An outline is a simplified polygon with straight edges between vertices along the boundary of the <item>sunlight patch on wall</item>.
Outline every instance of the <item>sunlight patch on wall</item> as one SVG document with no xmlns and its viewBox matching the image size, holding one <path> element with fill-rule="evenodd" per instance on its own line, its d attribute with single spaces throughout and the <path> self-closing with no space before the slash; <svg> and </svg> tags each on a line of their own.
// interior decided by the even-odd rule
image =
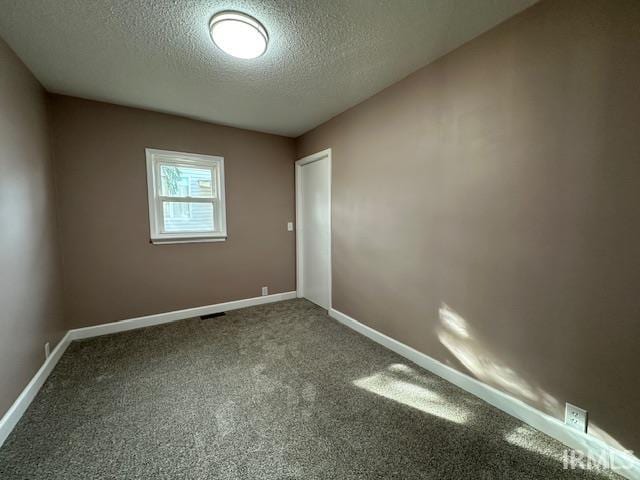
<svg viewBox="0 0 640 480">
<path fill-rule="evenodd" d="M 470 419 L 471 412 L 464 407 L 445 400 L 437 393 L 430 390 L 424 385 L 419 384 L 429 379 L 424 379 L 410 367 L 400 364 L 395 364 L 382 371 L 371 376 L 353 381 L 354 385 L 365 390 L 429 414 L 460 424 L 466 423 Z"/>
<path fill-rule="evenodd" d="M 444 304 L 439 308 L 439 317 L 442 324 L 446 329 L 446 330 L 451 332 L 461 338 L 470 338 L 469 329 L 466 321 L 461 316 Z"/>
<path fill-rule="evenodd" d="M 558 417 L 562 417 L 562 407 L 556 399 L 544 390 L 525 381 L 519 374 L 496 358 L 490 351 L 474 338 L 468 323 L 457 313 L 444 303 L 439 310 L 440 326 L 437 331 L 439 340 L 475 377 L 516 397 L 527 401 L 543 408 L 546 412 Z"/>
<path fill-rule="evenodd" d="M 478 340 L 474 336 L 473 330 L 465 319 L 443 302 L 438 312 L 440 322 L 436 332 L 439 340 L 473 376 L 485 383 L 501 390 L 540 409 L 544 412 L 559 419 L 563 418 L 564 410 L 559 401 L 539 386 L 525 380 L 515 371 L 503 362 Z M 588 433 L 614 447 L 621 450 L 625 450 L 623 446 L 606 432 L 591 422 L 588 428 Z M 520 438 L 515 432 L 510 443 Z"/>
</svg>

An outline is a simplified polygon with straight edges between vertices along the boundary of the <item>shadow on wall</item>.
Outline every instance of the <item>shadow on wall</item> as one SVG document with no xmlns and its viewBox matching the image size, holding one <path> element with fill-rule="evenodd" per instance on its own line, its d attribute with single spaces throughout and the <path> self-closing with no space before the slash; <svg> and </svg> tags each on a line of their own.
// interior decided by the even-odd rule
<svg viewBox="0 0 640 480">
<path fill-rule="evenodd" d="M 474 338 L 474 333 L 466 320 L 447 305 L 442 302 L 439 312 L 439 322 L 436 332 L 439 340 L 462 364 L 475 378 L 489 385 L 507 393 L 527 403 L 542 409 L 546 413 L 556 418 L 563 418 L 564 413 L 563 408 L 559 401 L 540 386 L 527 380 L 503 362 L 478 340 Z M 588 433 L 614 447 L 621 450 L 626 450 L 617 440 L 593 423 L 588 425 Z"/>
</svg>

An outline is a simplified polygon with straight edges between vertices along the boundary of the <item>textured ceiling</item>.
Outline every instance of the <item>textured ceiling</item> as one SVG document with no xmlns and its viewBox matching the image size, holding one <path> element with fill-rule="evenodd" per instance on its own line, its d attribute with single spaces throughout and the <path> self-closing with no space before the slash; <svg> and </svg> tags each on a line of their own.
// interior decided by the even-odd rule
<svg viewBox="0 0 640 480">
<path fill-rule="evenodd" d="M 218 123 L 291 136 L 297 136 L 363 100 L 534 3 L 535 0 L 262 0 L 0 0 L 0 33 L 49 91 L 183 115 Z M 256 60 L 241 60 L 226 56 L 212 44 L 206 24 L 214 13 L 226 9 L 240 10 L 258 18 L 269 31 L 270 43 L 267 53 Z"/>
</svg>

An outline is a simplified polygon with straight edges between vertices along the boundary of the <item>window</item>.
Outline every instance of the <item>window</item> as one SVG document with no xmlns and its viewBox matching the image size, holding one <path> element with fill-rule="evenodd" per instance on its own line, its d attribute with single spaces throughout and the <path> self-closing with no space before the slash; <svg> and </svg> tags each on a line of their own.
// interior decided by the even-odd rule
<svg viewBox="0 0 640 480">
<path fill-rule="evenodd" d="M 222 241 L 226 239 L 226 216 L 224 186 L 224 159 L 220 157 L 158 150 L 146 149 L 147 172 L 151 239 L 153 243 L 166 243 L 208 241 Z"/>
</svg>

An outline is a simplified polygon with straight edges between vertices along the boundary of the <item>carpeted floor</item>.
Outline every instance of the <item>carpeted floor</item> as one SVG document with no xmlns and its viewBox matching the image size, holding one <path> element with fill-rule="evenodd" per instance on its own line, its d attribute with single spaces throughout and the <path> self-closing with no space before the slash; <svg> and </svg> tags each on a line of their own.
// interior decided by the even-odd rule
<svg viewBox="0 0 640 480">
<path fill-rule="evenodd" d="M 294 300 L 229 312 L 226 316 L 207 320 L 195 319 L 73 343 L 0 451 L 0 477 L 4 480 L 44 479 L 85 480 L 110 479 L 468 479 L 496 479 L 609 478 L 602 473 L 564 470 L 562 445 L 330 319 L 322 309 L 304 300 Z"/>
</svg>

